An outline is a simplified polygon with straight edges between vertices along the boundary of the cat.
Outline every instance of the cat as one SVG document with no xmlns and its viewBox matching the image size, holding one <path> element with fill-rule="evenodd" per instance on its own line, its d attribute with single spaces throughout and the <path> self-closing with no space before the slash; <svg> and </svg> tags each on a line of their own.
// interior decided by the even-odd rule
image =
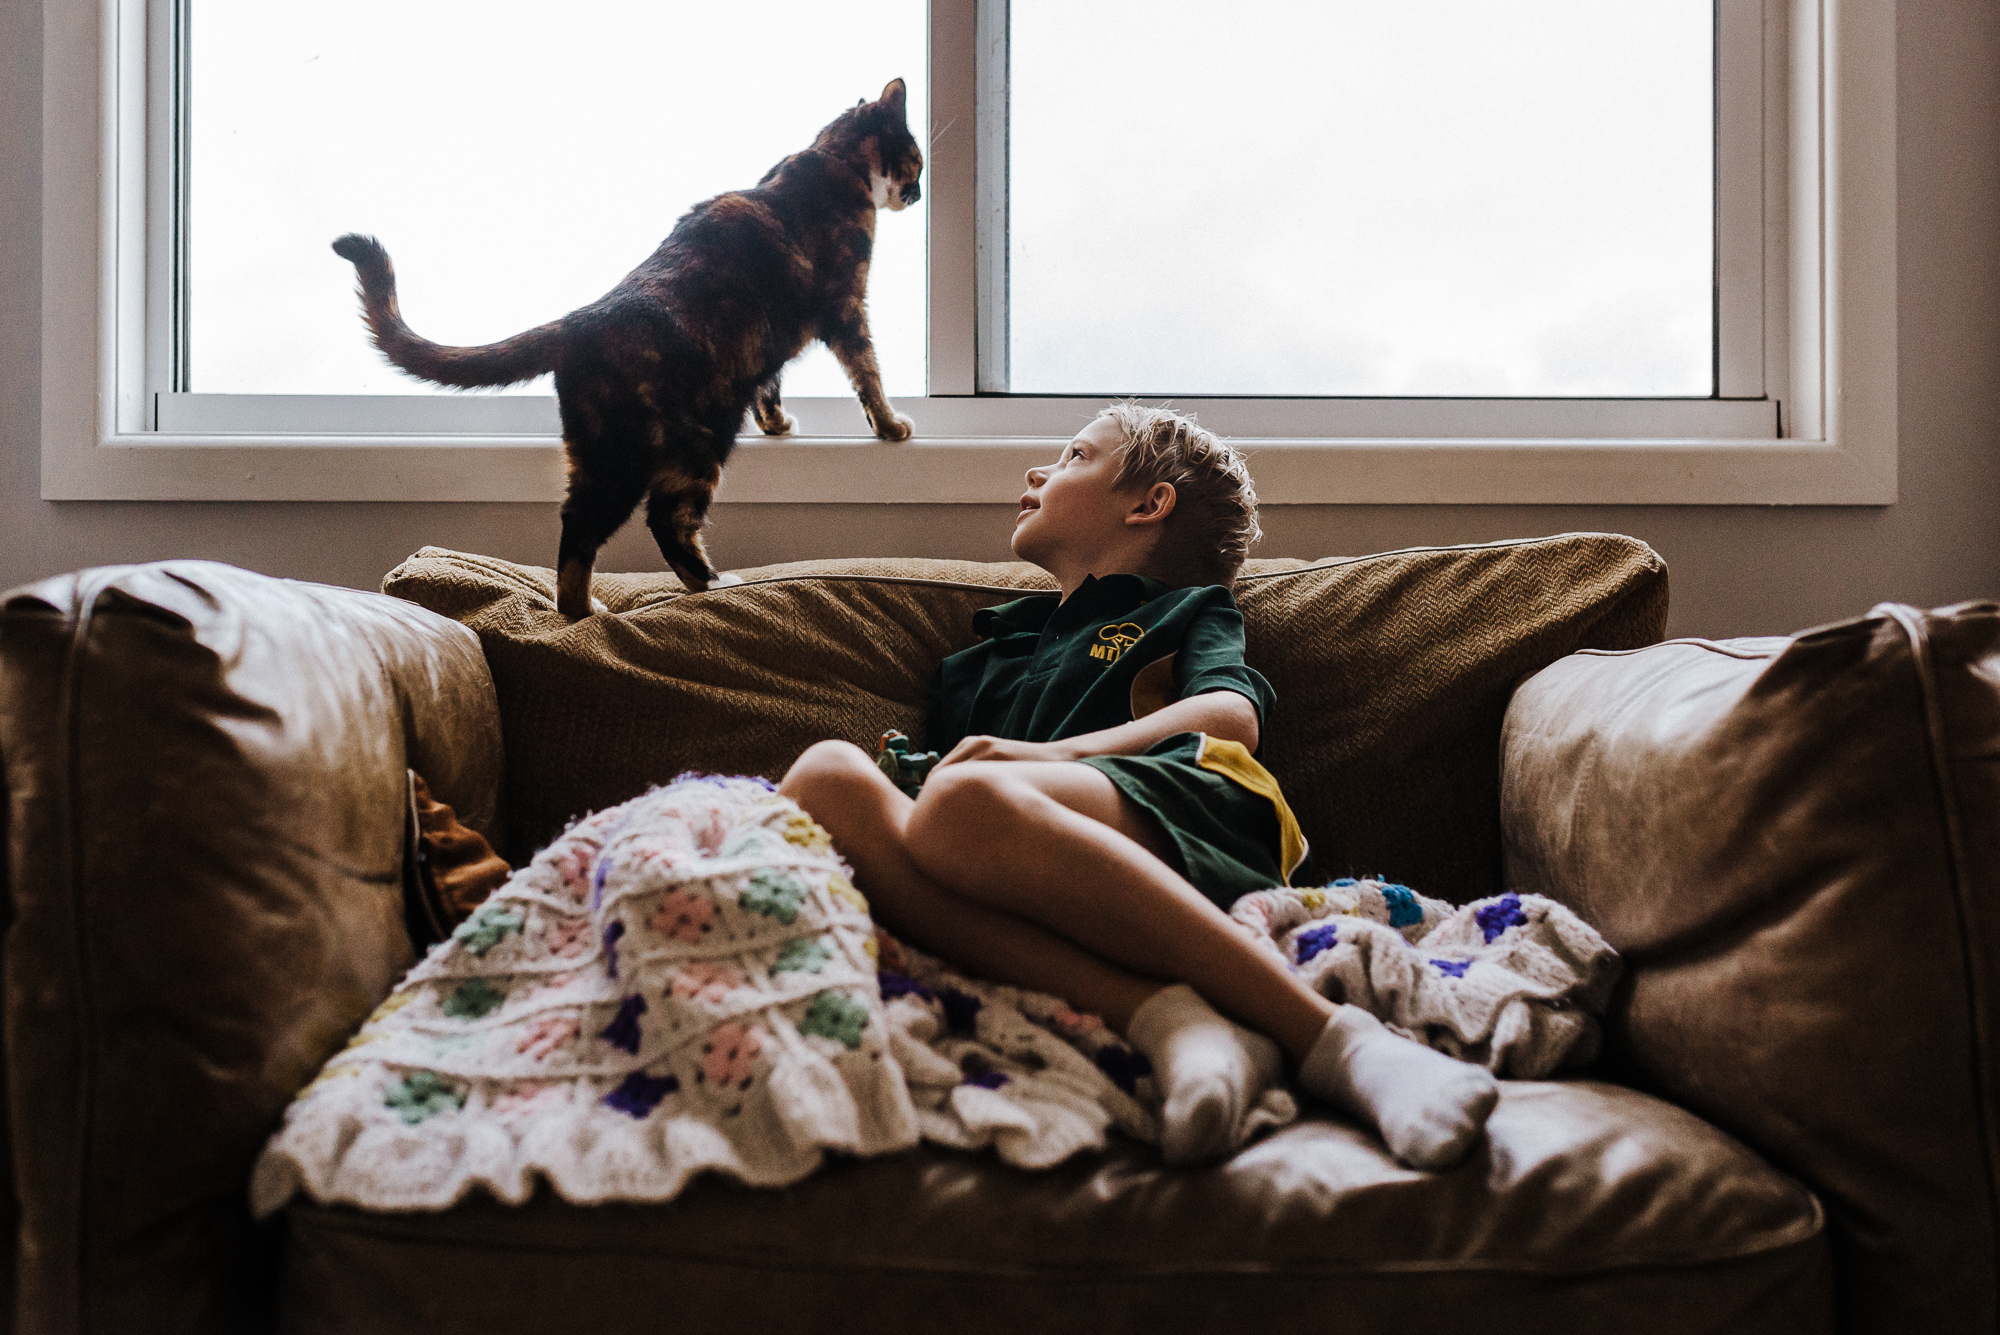
<svg viewBox="0 0 2000 1335">
<path fill-rule="evenodd" d="M 884 397 L 866 316 L 865 295 L 877 209 L 900 210 L 919 201 L 923 154 L 907 128 L 905 83 L 896 78 L 874 102 L 864 100 L 826 125 L 809 148 L 779 161 L 754 188 L 723 194 L 690 208 L 652 255 L 603 297 L 558 319 L 497 343 L 476 347 L 439 346 L 414 334 L 400 316 L 390 257 L 374 237 L 344 234 L 332 248 L 356 267 L 366 326 L 381 354 L 407 374 L 460 388 L 513 384 L 553 370 L 568 470 L 558 555 L 558 611 L 573 622 L 591 614 L 590 578 L 598 550 L 645 498 L 648 524 L 667 563 L 689 590 L 704 590 L 717 580 L 699 535 L 746 410 L 766 435 L 785 435 L 797 426 L 780 401 L 781 369 L 815 337 L 824 341 L 845 369 L 876 436 L 886 441 L 907 440 L 914 427 Z"/>
</svg>

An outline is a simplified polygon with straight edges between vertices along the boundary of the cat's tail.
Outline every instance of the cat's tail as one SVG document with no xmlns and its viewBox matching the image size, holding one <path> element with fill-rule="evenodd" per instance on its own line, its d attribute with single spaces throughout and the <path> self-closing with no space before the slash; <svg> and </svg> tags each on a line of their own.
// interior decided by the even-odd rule
<svg viewBox="0 0 2000 1335">
<path fill-rule="evenodd" d="M 387 252 L 374 237 L 349 233 L 332 242 L 333 251 L 356 266 L 365 319 L 375 345 L 391 363 L 413 376 L 451 387 L 468 388 L 506 385 L 520 382 L 555 369 L 561 322 L 552 322 L 499 342 L 477 347 L 459 347 L 436 344 L 415 334 L 402 319 L 398 306 L 394 271 Z"/>
</svg>

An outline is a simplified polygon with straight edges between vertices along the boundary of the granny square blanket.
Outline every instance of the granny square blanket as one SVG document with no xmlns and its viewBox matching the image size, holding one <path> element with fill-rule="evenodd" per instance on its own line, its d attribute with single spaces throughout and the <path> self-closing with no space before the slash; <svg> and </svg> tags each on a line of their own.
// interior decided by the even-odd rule
<svg viewBox="0 0 2000 1335">
<path fill-rule="evenodd" d="M 788 1185 L 816 1169 L 827 1151 L 874 1156 L 930 1140 L 1038 1169 L 1105 1144 L 1111 1129 L 1155 1141 L 1159 1095 L 1146 1060 L 1101 1023 L 1052 997 L 970 979 L 879 931 L 824 830 L 761 779 L 688 776 L 572 825 L 421 961 L 290 1107 L 252 1174 L 251 1207 L 265 1218 L 296 1194 L 380 1210 L 447 1209 L 477 1187 L 508 1203 L 524 1203 L 540 1178 L 571 1203 L 670 1200 L 697 1172 L 720 1170 L 753 1185 Z M 1505 1075 L 1536 1077 L 1595 1055 L 1596 1023 L 1619 964 L 1590 927 L 1551 900 L 1510 894 L 1460 908 L 1372 879 L 1247 895 L 1233 919 L 1326 994 L 1364 1005 L 1410 1036 Z M 1252 1112 L 1251 1131 L 1296 1117 L 1292 1095 L 1276 1088 Z"/>
</svg>

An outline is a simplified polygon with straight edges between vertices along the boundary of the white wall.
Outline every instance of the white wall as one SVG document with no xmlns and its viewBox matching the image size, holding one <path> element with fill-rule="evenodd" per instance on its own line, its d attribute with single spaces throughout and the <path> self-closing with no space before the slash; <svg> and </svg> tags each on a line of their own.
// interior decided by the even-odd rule
<svg viewBox="0 0 2000 1335">
<path fill-rule="evenodd" d="M 1672 635 L 1773 634 L 1858 613 L 1884 598 L 1929 605 L 2000 595 L 2000 5 L 1990 0 L 1915 0 L 1899 6 L 1899 407 L 1901 501 L 1890 507 L 1351 506 L 1267 507 L 1262 555 L 1316 556 L 1587 529 L 1625 531 L 1653 544 L 1673 574 Z M 43 502 L 39 497 L 40 343 L 41 5 L 23 0 L 0 7 L 0 588 L 81 566 L 194 555 L 274 573 L 371 588 L 403 556 L 426 542 L 552 565 L 557 531 L 555 504 L 311 504 Z M 723 567 L 834 555 L 931 555 L 1004 560 L 1013 506 L 719 506 L 708 541 Z M 608 546 L 600 569 L 657 569 L 661 564 L 642 526 L 632 525 Z"/>
</svg>

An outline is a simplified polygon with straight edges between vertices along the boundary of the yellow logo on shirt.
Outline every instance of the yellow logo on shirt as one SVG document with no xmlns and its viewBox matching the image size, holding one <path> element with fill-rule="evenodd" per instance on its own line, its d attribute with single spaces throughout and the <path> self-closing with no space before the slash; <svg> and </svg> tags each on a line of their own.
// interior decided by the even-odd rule
<svg viewBox="0 0 2000 1335">
<path fill-rule="evenodd" d="M 1144 628 L 1136 623 L 1128 622 L 1101 627 L 1096 638 L 1101 642 L 1090 645 L 1090 657 L 1113 663 L 1145 634 Z"/>
</svg>

